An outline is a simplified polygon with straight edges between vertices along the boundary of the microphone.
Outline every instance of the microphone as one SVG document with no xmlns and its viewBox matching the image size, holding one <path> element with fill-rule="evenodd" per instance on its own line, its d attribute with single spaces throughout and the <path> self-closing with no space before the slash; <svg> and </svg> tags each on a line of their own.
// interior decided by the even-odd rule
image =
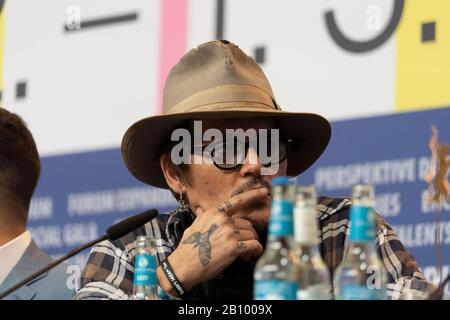
<svg viewBox="0 0 450 320">
<path fill-rule="evenodd" d="M 443 300 L 444 296 L 444 289 L 446 285 L 450 280 L 450 273 L 445 279 L 439 286 L 438 288 L 431 293 L 427 300 Z"/>
<path fill-rule="evenodd" d="M 148 222 L 155 218 L 158 214 L 158 211 L 155 209 L 151 209 L 136 215 L 127 218 L 113 225 L 108 228 L 105 235 L 107 239 L 114 240 L 118 239 Z"/>
<path fill-rule="evenodd" d="M 155 209 L 151 209 L 123 220 L 111 226 L 107 229 L 105 234 L 98 238 L 78 247 L 73 249 L 68 253 L 60 258 L 52 262 L 48 265 L 34 273 L 22 281 L 0 294 L 0 300 L 7 296 L 22 286 L 28 283 L 37 277 L 63 262 L 81 251 L 94 245 L 104 240 L 116 240 L 129 233 L 158 216 L 158 211 Z"/>
</svg>

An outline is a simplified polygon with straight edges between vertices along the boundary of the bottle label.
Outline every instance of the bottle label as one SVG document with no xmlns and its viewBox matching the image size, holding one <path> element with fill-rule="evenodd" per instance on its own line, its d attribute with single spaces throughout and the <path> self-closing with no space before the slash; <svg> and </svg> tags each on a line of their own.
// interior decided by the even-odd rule
<svg viewBox="0 0 450 320">
<path fill-rule="evenodd" d="M 330 288 L 328 287 L 320 287 L 316 288 L 310 287 L 312 288 L 304 289 L 299 289 L 297 292 L 297 300 L 331 300 L 332 297 L 330 292 Z"/>
<path fill-rule="evenodd" d="M 271 280 L 255 280 L 254 296 L 255 300 L 296 300 L 297 287 L 297 283 L 291 281 L 283 280 L 278 280 L 275 279 Z"/>
<path fill-rule="evenodd" d="M 318 231 L 315 208 L 304 208 L 294 207 L 294 235 L 295 243 L 305 245 L 311 246 L 319 244 L 318 235 Z"/>
<path fill-rule="evenodd" d="M 269 235 L 274 236 L 293 236 L 293 205 L 290 201 L 284 200 L 273 201 L 271 208 L 271 214 L 269 228 Z"/>
<path fill-rule="evenodd" d="M 350 241 L 363 242 L 367 242 L 375 240 L 375 231 L 374 216 L 372 208 L 356 206 L 352 206 L 350 210 Z"/>
<path fill-rule="evenodd" d="M 382 300 L 386 298 L 386 293 L 384 289 L 368 288 L 367 286 L 353 285 L 342 286 L 341 291 L 339 299 L 344 300 Z"/>
<path fill-rule="evenodd" d="M 134 285 L 139 285 L 148 286 L 157 284 L 156 277 L 156 260 L 154 256 L 149 254 L 141 254 L 136 256 L 135 262 Z"/>
</svg>

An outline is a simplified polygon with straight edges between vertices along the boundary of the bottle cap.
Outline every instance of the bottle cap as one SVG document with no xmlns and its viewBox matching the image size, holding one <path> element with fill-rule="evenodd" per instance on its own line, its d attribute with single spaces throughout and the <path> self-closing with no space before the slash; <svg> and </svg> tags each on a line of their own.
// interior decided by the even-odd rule
<svg viewBox="0 0 450 320">
<path fill-rule="evenodd" d="M 273 186 L 278 185 L 284 185 L 289 183 L 288 177 L 284 176 L 276 176 L 278 177 L 274 177 L 271 182 Z"/>
</svg>

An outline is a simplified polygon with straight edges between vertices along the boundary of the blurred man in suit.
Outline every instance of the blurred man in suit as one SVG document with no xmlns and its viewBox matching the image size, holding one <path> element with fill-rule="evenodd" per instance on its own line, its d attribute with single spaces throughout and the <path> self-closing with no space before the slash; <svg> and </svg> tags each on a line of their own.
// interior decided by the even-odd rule
<svg viewBox="0 0 450 320">
<path fill-rule="evenodd" d="M 38 181 L 40 172 L 40 161 L 36 146 L 32 135 L 20 117 L 0 107 L 0 292 L 4 291 L 49 263 L 51 259 L 36 245 L 26 228 L 30 201 Z M 6 299 L 30 300 L 35 299 L 70 299 L 75 292 L 67 287 L 66 282 L 68 276 L 65 265 L 60 266 L 41 276 L 7 296 Z"/>
</svg>

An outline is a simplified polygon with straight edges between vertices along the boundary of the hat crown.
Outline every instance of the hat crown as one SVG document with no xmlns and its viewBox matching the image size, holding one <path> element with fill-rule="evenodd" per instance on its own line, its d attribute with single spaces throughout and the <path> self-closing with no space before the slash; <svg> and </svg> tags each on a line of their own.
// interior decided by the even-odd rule
<svg viewBox="0 0 450 320">
<path fill-rule="evenodd" d="M 278 126 L 285 136 L 297 142 L 290 151 L 286 175 L 295 176 L 307 169 L 322 153 L 329 141 L 331 130 L 329 123 L 319 115 L 304 113 L 295 113 L 283 112 L 276 102 L 270 85 L 264 73 L 257 63 L 234 44 L 223 40 L 205 43 L 188 52 L 171 70 L 165 83 L 163 103 L 163 115 L 157 115 L 142 119 L 131 126 L 124 135 L 122 142 L 122 153 L 125 164 L 132 174 L 141 181 L 160 188 L 169 188 L 160 164 L 162 146 L 166 144 L 174 130 L 188 120 L 211 118 L 221 119 L 237 117 L 242 118 L 265 117 L 275 118 Z"/>
<path fill-rule="evenodd" d="M 197 47 L 192 49 L 180 59 L 180 60 L 170 71 L 164 86 L 163 103 L 163 114 L 168 113 L 175 105 L 179 104 L 184 100 L 192 96 L 205 90 L 226 85 L 246 85 L 255 87 L 261 90 L 273 100 L 276 105 L 272 89 L 267 78 L 259 65 L 235 44 L 225 40 L 217 40 L 202 44 Z M 221 101 L 210 101 L 212 103 Z"/>
</svg>

